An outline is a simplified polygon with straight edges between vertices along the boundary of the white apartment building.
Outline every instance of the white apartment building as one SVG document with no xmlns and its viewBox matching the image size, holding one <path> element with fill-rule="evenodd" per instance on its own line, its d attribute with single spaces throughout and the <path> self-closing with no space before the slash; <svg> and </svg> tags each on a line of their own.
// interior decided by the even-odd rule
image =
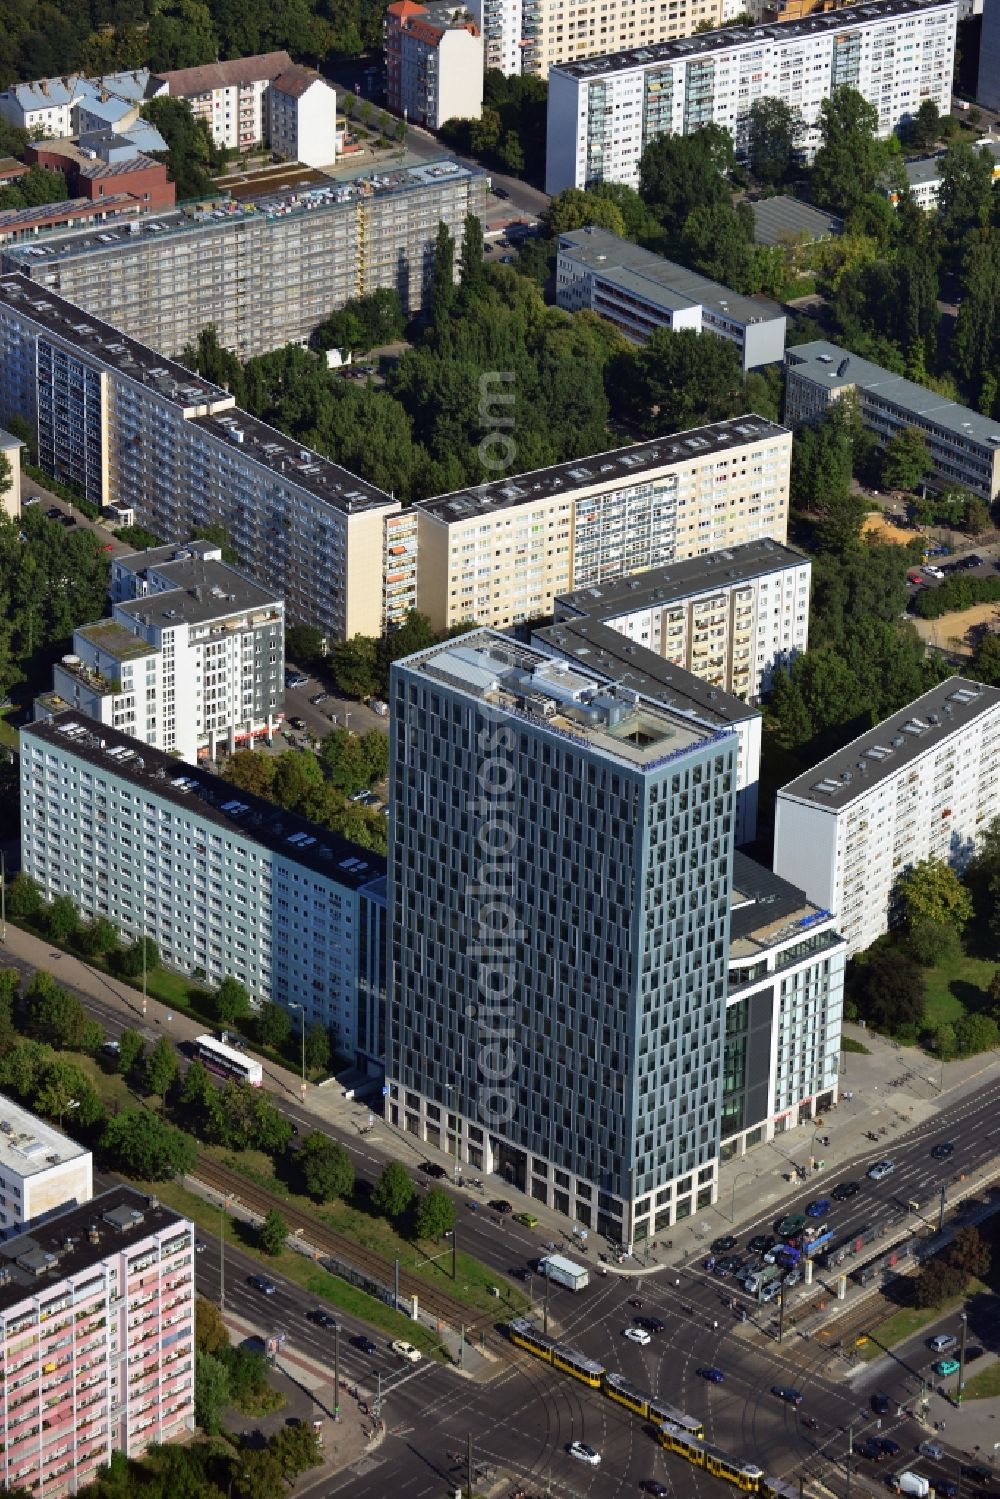
<svg viewBox="0 0 1000 1499">
<path fill-rule="evenodd" d="M 194 1430 L 194 1370 L 195 1254 L 194 1225 L 153 1198 L 123 1184 L 0 1245 L 0 1362 L 4 1375 L 3 1445 L 0 1449 L 0 1482 L 6 1490 L 33 1492 L 50 1499 L 81 1492 L 94 1483 L 115 1455 L 139 1459 L 151 1445 L 178 1439 Z"/>
<path fill-rule="evenodd" d="M 381 634 L 383 623 L 384 518 L 402 508 L 398 500 L 235 407 L 233 396 L 21 275 L 0 276 L 0 423 L 18 413 L 37 429 L 40 465 L 60 479 L 76 483 L 96 505 L 127 504 L 154 533 L 181 542 L 206 525 L 223 524 L 243 570 L 283 599 L 290 616 L 315 624 L 333 639 Z"/>
<path fill-rule="evenodd" d="M 692 270 L 594 225 L 559 235 L 556 275 L 556 305 L 573 312 L 588 308 L 614 324 L 632 342 L 644 344 L 657 329 L 690 330 L 723 338 L 736 345 L 744 371 L 783 359 L 786 318 L 781 306 L 765 297 L 742 295 Z"/>
<path fill-rule="evenodd" d="M 170 96 L 188 100 L 195 117 L 206 122 L 217 145 L 243 150 L 266 141 L 268 125 L 266 94 L 272 82 L 294 66 L 286 50 L 267 53 L 162 73 L 158 76 Z"/>
<path fill-rule="evenodd" d="M 838 1099 L 846 944 L 829 912 L 819 910 L 801 891 L 736 850 L 734 854 L 730 911 L 720 1159 L 725 1161 L 821 1117 Z"/>
<path fill-rule="evenodd" d="M 754 705 L 769 688 L 773 669 L 807 650 L 811 561 L 801 554 L 768 538 L 672 564 L 557 597 L 554 602 L 555 624 L 585 620 L 599 622 L 679 668 Z"/>
<path fill-rule="evenodd" d="M 932 464 L 930 479 L 942 488 L 967 487 L 990 505 L 1000 494 L 1000 422 L 955 402 L 922 385 L 912 382 L 823 339 L 787 349 L 784 420 L 793 428 L 819 419 L 834 401 L 846 396 L 855 397 L 863 425 L 884 444 L 899 431 L 914 426 L 925 435 Z"/>
<path fill-rule="evenodd" d="M 315 1020 L 331 1031 L 339 1055 L 378 1062 L 384 1050 L 385 860 L 323 828 L 226 783 L 202 768 L 189 766 L 110 727 L 94 725 L 80 714 L 66 711 L 48 721 L 31 723 L 21 733 L 22 869 L 39 884 L 47 901 L 66 894 L 86 920 L 105 915 L 128 942 L 150 935 L 168 967 L 191 977 L 198 971 L 211 988 L 229 974 L 245 985 L 253 1001 L 302 1006 L 306 1028 Z"/>
<path fill-rule="evenodd" d="M 0 114 L 14 126 L 26 130 L 38 139 L 59 139 L 95 131 L 125 132 L 138 121 L 141 103 L 165 91 L 163 83 L 144 68 L 90 78 L 78 74 L 13 84 L 0 93 Z"/>
<path fill-rule="evenodd" d="M 422 5 L 413 0 L 396 0 L 387 7 L 384 29 L 387 107 L 394 113 L 426 129 L 438 129 L 451 118 L 478 119 L 482 113 L 485 50 L 482 32 L 463 5 L 456 6 L 448 0 L 432 0 Z"/>
<path fill-rule="evenodd" d="M 36 700 L 36 718 L 49 718 L 70 708 L 193 764 L 201 753 L 214 759 L 220 747 L 231 753 L 263 736 L 269 740 L 281 715 L 284 666 L 284 601 L 221 562 L 220 548 L 197 540 L 184 547 L 171 546 L 115 558 L 112 579 L 113 616 L 74 630 L 73 651 L 54 667 L 53 691 Z"/>
<path fill-rule="evenodd" d="M 417 606 L 440 629 L 473 621 L 496 628 L 551 615 L 556 596 L 750 541 L 786 538 L 791 446 L 791 433 L 760 417 L 748 415 L 416 503 L 410 512 L 416 515 L 417 546 L 389 576 L 405 589 L 415 573 Z"/>
<path fill-rule="evenodd" d="M 1000 690 L 953 676 L 778 791 L 774 849 L 774 871 L 806 891 L 813 903 L 832 913 L 852 955 L 865 949 L 891 926 L 896 882 L 907 869 L 924 859 L 940 859 L 961 870 L 975 851 L 977 839 L 1000 812 Z"/>
<path fill-rule="evenodd" d="M 532 49 L 532 40 L 525 28 L 533 31 L 539 0 L 472 0 L 469 8 L 483 36 L 485 69 L 497 69 L 507 76 L 516 76 L 527 70 L 526 64 Z"/>
<path fill-rule="evenodd" d="M 0 1238 L 38 1222 L 59 1209 L 89 1202 L 93 1195 L 92 1152 L 5 1096 L 0 1095 Z"/>
<path fill-rule="evenodd" d="M 272 152 L 285 159 L 314 167 L 324 167 L 334 164 L 336 155 L 336 92 L 314 69 L 293 65 L 274 80 L 268 93 L 269 127 L 269 142 Z"/>
<path fill-rule="evenodd" d="M 879 135 L 886 137 L 915 115 L 926 98 L 946 114 L 950 108 L 958 0 L 867 0 L 839 11 L 774 25 L 732 27 L 651 46 L 639 46 L 553 67 L 549 76 L 546 187 L 549 194 L 602 181 L 620 182 L 638 188 L 641 153 L 659 134 L 688 134 L 710 121 L 727 128 L 741 152 L 750 108 L 755 100 L 773 96 L 785 101 L 803 122 L 802 150 L 810 157 L 819 143 L 819 105 L 840 85 L 851 85 L 879 110 Z"/>
</svg>

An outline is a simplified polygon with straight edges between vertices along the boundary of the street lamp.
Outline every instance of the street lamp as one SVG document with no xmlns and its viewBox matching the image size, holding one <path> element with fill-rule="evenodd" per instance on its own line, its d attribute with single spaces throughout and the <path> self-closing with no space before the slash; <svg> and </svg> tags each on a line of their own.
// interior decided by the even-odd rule
<svg viewBox="0 0 1000 1499">
<path fill-rule="evenodd" d="M 306 1093 L 305 1046 L 305 1010 L 303 1004 L 288 1001 L 287 1008 L 294 1010 L 299 1010 L 301 1014 L 301 1092 L 304 1101 Z"/>
<path fill-rule="evenodd" d="M 744 1178 L 755 1179 L 756 1172 L 747 1170 L 736 1173 L 733 1183 L 731 1217 L 731 1223 L 735 1224 L 735 1202 L 737 1186 L 740 1180 Z"/>
<path fill-rule="evenodd" d="M 229 1201 L 232 1195 L 231 1193 L 225 1193 L 220 1204 L 221 1223 L 220 1244 L 220 1310 L 224 1310 L 225 1304 L 225 1275 L 224 1266 L 225 1244 L 225 1226 Z"/>
<path fill-rule="evenodd" d="M 5 855 L 0 850 L 0 941 L 6 944 L 6 892 Z"/>
<path fill-rule="evenodd" d="M 967 1314 L 963 1312 L 960 1316 L 961 1329 L 960 1334 L 959 1364 L 958 1379 L 956 1394 L 956 1403 L 960 1407 L 962 1402 L 964 1385 L 967 1332 L 968 1328 Z"/>
</svg>

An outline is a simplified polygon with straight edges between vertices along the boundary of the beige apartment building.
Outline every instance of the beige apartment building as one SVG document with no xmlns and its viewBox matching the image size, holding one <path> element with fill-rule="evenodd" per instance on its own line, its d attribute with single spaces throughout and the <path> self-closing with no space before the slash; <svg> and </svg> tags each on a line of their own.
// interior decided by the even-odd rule
<svg viewBox="0 0 1000 1499">
<path fill-rule="evenodd" d="M 751 414 L 417 503 L 417 545 L 409 552 L 400 544 L 393 587 L 415 587 L 417 606 L 440 629 L 471 621 L 495 628 L 551 615 L 557 596 L 743 543 L 769 538 L 783 544 L 787 535 L 791 433 L 767 420 Z"/>
<path fill-rule="evenodd" d="M 666 4 L 648 0 L 598 0 L 527 0 L 523 9 L 524 53 L 523 71 L 546 79 L 551 65 L 605 55 L 689 36 L 704 22 L 716 28 L 737 11 L 729 0 L 666 0 Z"/>
</svg>

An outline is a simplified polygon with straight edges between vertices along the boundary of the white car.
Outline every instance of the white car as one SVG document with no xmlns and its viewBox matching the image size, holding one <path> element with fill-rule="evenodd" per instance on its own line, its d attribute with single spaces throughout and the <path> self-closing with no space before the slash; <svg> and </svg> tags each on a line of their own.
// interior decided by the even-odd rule
<svg viewBox="0 0 1000 1499">
<path fill-rule="evenodd" d="M 589 1445 L 581 1441 L 574 1441 L 566 1448 L 571 1456 L 592 1466 L 599 1466 L 601 1461 L 600 1454 Z"/>
<path fill-rule="evenodd" d="M 939 580 L 944 579 L 945 575 L 944 571 L 935 565 L 926 564 L 922 567 L 922 571 L 927 575 Z"/>
<path fill-rule="evenodd" d="M 636 1326 L 629 1326 L 622 1331 L 625 1338 L 633 1342 L 642 1346 L 648 1345 L 651 1341 L 651 1334 L 644 1328 Z"/>
<path fill-rule="evenodd" d="M 879 1181 L 885 1178 L 893 1171 L 895 1162 L 887 1159 L 877 1162 L 870 1167 L 867 1173 L 868 1178 L 874 1181 Z"/>
<path fill-rule="evenodd" d="M 418 1350 L 409 1342 L 402 1340 L 397 1340 L 391 1343 L 391 1351 L 399 1357 L 411 1363 L 416 1363 L 420 1362 L 421 1356 Z"/>
</svg>

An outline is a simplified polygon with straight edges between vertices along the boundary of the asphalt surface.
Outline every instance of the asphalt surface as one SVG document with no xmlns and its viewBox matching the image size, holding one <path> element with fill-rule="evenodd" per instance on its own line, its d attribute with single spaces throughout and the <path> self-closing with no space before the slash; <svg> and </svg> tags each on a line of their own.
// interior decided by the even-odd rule
<svg viewBox="0 0 1000 1499">
<path fill-rule="evenodd" d="M 776 1475 L 819 1475 L 833 1495 L 845 1495 L 849 1429 L 856 1445 L 873 1432 L 901 1443 L 901 1455 L 882 1466 L 854 1456 L 852 1493 L 875 1492 L 888 1472 L 910 1459 L 928 1431 L 898 1409 L 918 1406 L 923 1380 L 941 1384 L 929 1367 L 936 1358 L 924 1341 L 941 1328 L 953 1332 L 956 1318 L 947 1316 L 885 1360 L 852 1373 L 824 1347 L 791 1329 L 777 1343 L 774 1307 L 755 1307 L 734 1284 L 705 1271 L 703 1254 L 641 1278 L 604 1274 L 590 1253 L 591 1285 L 578 1295 L 550 1286 L 549 1311 L 552 1332 L 640 1387 L 705 1420 L 707 1439 Z M 457 1474 L 452 1461 L 472 1431 L 478 1460 L 543 1492 L 550 1481 L 553 1495 L 617 1496 L 637 1493 L 639 1482 L 656 1476 L 679 1496 L 718 1495 L 720 1483 L 662 1452 L 642 1420 L 530 1356 L 519 1353 L 485 1382 L 473 1382 L 428 1361 L 412 1371 L 386 1397 L 387 1439 L 359 1470 L 332 1481 L 329 1492 L 366 1498 L 436 1499 Z M 952 1209 L 968 1189 L 956 1180 L 993 1160 L 999 1140 L 1000 1080 L 952 1103 L 926 1124 L 908 1132 L 889 1129 L 837 1177 L 862 1184 L 853 1200 L 833 1204 L 826 1220 L 846 1236 L 894 1210 L 908 1210 L 928 1228 L 936 1228 L 941 1186 Z M 276 1275 L 277 1295 L 264 1298 L 245 1283 L 260 1264 L 231 1246 L 226 1253 L 226 1303 L 286 1333 L 297 1348 L 332 1359 L 331 1334 L 305 1320 L 314 1301 Z M 530 1272 L 547 1246 L 539 1233 L 489 1211 L 484 1200 L 502 1188 L 489 1183 L 483 1193 L 459 1190 L 459 1245 L 502 1273 Z M 344 1317 L 343 1370 L 370 1384 L 377 1368 L 394 1380 L 400 1373 L 381 1333 L 377 1357 L 361 1355 L 346 1340 L 364 1324 Z M 358 1175 L 373 1180 L 389 1157 L 364 1137 L 342 1134 Z M 645 1348 L 622 1336 L 637 1311 L 627 1301 L 634 1295 L 667 1327 Z M 993 1351 L 1000 1332 L 994 1312 L 970 1311 L 969 1340 Z M 205 1236 L 209 1246 L 199 1258 L 199 1290 L 219 1299 L 219 1249 Z M 115 1037 L 129 1021 L 117 1008 L 86 998 L 87 1009 Z M 565 1447 L 576 1438 L 589 1442 L 603 1457 L 594 1470 L 570 1458 Z M 276 1103 L 301 1128 L 317 1128 L 317 1118 L 279 1094 Z M 770 1215 L 735 1230 L 741 1249 L 755 1233 L 772 1232 L 777 1219 Z M 780 1211 L 803 1213 L 820 1189 L 808 1183 Z M 789 1406 L 771 1392 L 774 1385 L 792 1385 L 804 1395 L 801 1406 Z M 876 1184 L 864 1174 L 880 1158 L 896 1162 L 891 1175 Z M 817 1299 L 819 1285 L 790 1294 L 786 1310 Z M 920 1472 L 954 1473 L 958 1458 L 951 1453 L 950 1467 L 919 1458 Z M 877 1418 L 869 1402 L 876 1391 L 890 1398 L 890 1416 Z M 535 1273 L 527 1286 L 539 1313 L 544 1284 Z M 930 1152 L 942 1140 L 955 1145 L 951 1158 L 938 1162 Z M 708 1366 L 722 1369 L 725 1381 L 713 1386 L 698 1373 Z M 739 1325 L 728 1303 L 734 1296 L 751 1316 Z M 156 1040 L 159 1028 L 149 1023 L 144 1034 Z"/>
</svg>

